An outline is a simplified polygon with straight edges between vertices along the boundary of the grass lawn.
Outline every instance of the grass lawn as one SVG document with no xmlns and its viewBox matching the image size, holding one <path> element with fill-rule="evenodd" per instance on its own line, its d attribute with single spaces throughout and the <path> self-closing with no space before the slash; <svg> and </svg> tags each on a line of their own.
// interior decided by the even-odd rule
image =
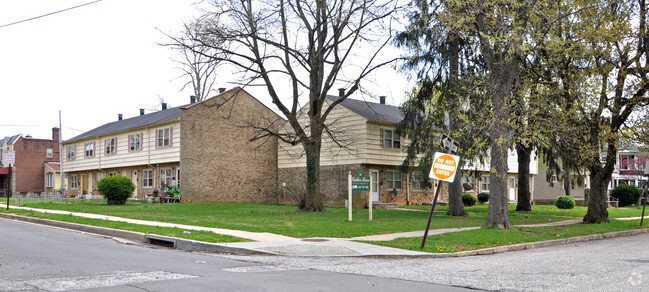
<svg viewBox="0 0 649 292">
<path fill-rule="evenodd" d="M 110 215 L 122 217 L 184 224 L 259 232 L 268 232 L 296 237 L 339 237 L 344 238 L 368 235 L 420 230 L 424 230 L 429 212 L 390 210 L 373 210 L 373 221 L 368 222 L 368 209 L 353 209 L 353 221 L 347 221 L 347 208 L 328 208 L 323 213 L 309 213 L 299 212 L 295 206 L 252 204 L 203 204 L 193 203 L 171 204 L 150 204 L 129 201 L 128 205 L 114 206 L 94 203 L 83 203 L 67 204 L 35 200 L 31 203 L 23 200 L 20 205 L 37 208 L 65 210 L 69 211 Z M 580 207 L 570 210 L 560 210 L 553 206 L 533 206 L 533 212 L 515 212 L 515 205 L 510 205 L 510 222 L 515 225 L 519 224 L 542 223 L 571 219 L 584 216 L 587 209 Z M 445 215 L 446 206 L 439 206 L 440 212 L 436 212 L 431 225 L 431 229 L 457 227 L 482 226 L 487 218 L 488 205 L 477 205 L 466 209 L 470 217 L 453 217 Z M 639 216 L 642 211 L 635 208 L 608 209 L 612 217 L 620 217 Z"/>
<path fill-rule="evenodd" d="M 632 220 L 626 221 L 616 220 L 612 220 L 609 224 L 577 224 L 568 226 L 556 227 L 518 228 L 513 228 L 501 230 L 490 228 L 452 233 L 428 237 L 423 251 L 435 253 L 450 253 L 492 247 L 515 244 L 565 238 L 627 230 L 643 228 L 647 228 L 646 223 L 644 227 L 639 227 L 639 220 Z M 422 236 L 417 238 L 401 238 L 390 241 L 380 242 L 368 242 L 373 244 L 400 248 L 421 251 Z"/>
<path fill-rule="evenodd" d="M 249 240 L 226 235 L 222 235 L 206 231 L 191 230 L 187 234 L 184 229 L 175 228 L 141 225 L 128 223 L 86 218 L 69 215 L 51 214 L 40 213 L 28 210 L 21 210 L 15 209 L 10 212 L 16 214 L 26 216 L 62 221 L 95 226 L 146 233 L 154 234 L 173 237 L 213 243 L 238 242 L 244 242 Z M 2 209 L 2 212 L 7 212 L 6 209 Z"/>
</svg>

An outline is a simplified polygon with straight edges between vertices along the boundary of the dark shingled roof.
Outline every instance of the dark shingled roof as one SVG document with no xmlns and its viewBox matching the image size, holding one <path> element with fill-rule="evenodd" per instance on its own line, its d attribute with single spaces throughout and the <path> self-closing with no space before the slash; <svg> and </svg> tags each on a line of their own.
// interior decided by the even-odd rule
<svg viewBox="0 0 649 292">
<path fill-rule="evenodd" d="M 352 99 L 347 98 L 339 104 L 342 106 L 358 114 L 371 121 L 388 123 L 392 124 L 396 124 L 402 121 L 404 117 L 399 107 L 395 106 Z M 338 100 L 339 96 L 333 96 L 329 95 L 328 98 L 334 101 Z"/>
<path fill-rule="evenodd" d="M 21 135 L 22 134 L 18 134 L 14 136 L 5 136 L 4 139 L 0 139 L 0 146 L 10 145 L 14 144 L 14 143 Z"/>
<path fill-rule="evenodd" d="M 180 109 L 187 105 L 176 107 L 156 112 L 130 118 L 119 121 L 112 122 L 101 126 L 81 134 L 63 142 L 66 143 L 73 142 L 96 137 L 118 132 L 120 132 L 163 123 L 181 119 L 180 118 Z"/>
</svg>

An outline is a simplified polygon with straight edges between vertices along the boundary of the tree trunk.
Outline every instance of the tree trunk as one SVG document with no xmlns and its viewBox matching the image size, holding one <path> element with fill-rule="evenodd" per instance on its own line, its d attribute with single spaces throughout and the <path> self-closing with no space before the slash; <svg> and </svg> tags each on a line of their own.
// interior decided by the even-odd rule
<svg viewBox="0 0 649 292">
<path fill-rule="evenodd" d="M 522 143 L 518 142 L 516 145 L 516 149 L 518 157 L 518 200 L 517 204 L 516 211 L 531 211 L 531 205 L 530 182 L 530 160 L 532 147 L 523 145 Z"/>
<path fill-rule="evenodd" d="M 493 86 L 492 98 L 493 102 L 494 117 L 491 123 L 489 134 L 491 141 L 490 160 L 490 199 L 488 215 L 485 225 L 490 226 L 494 225 L 500 228 L 507 228 L 511 227 L 509 222 L 508 213 L 508 190 L 507 186 L 508 162 L 507 164 L 509 144 L 511 139 L 510 110 L 507 100 L 515 93 L 515 83 L 517 79 L 517 63 L 514 59 L 508 62 L 502 61 L 493 65 L 490 81 Z"/>
<path fill-rule="evenodd" d="M 325 201 L 323 196 L 320 191 L 320 158 L 321 140 L 311 141 L 304 144 L 306 155 L 306 169 L 307 173 L 306 182 L 306 197 L 304 211 L 318 212 L 323 210 Z"/>
<path fill-rule="evenodd" d="M 583 221 L 585 223 L 592 224 L 609 223 L 607 207 L 607 190 L 610 179 L 605 179 L 603 171 L 595 172 L 591 171 L 590 175 L 591 187 L 589 196 L 588 209 Z"/>
<path fill-rule="evenodd" d="M 458 169 L 455 177 L 453 182 L 449 186 L 449 207 L 447 215 L 452 216 L 468 216 L 467 212 L 465 211 L 464 206 L 462 200 L 462 185 L 461 181 L 462 171 Z"/>
</svg>

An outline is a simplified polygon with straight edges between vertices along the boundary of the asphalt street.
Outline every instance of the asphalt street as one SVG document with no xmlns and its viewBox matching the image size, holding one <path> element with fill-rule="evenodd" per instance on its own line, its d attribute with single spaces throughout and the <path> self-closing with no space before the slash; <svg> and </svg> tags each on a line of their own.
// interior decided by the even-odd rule
<svg viewBox="0 0 649 292">
<path fill-rule="evenodd" d="M 105 237 L 10 220 L 0 219 L 0 291 L 64 291 L 82 289 L 96 291 L 313 291 L 468 291 L 468 289 L 435 284 L 429 281 L 413 281 L 391 276 L 378 276 L 382 271 L 367 271 L 363 273 L 337 272 L 324 267 L 312 268 L 302 266 L 308 262 L 295 262 L 292 257 L 275 256 L 271 258 L 262 258 L 242 256 L 229 256 L 214 254 L 181 251 L 159 247 L 127 244 Z M 385 259 L 374 259 L 375 264 Z M 378 265 L 368 265 L 369 269 Z"/>
</svg>

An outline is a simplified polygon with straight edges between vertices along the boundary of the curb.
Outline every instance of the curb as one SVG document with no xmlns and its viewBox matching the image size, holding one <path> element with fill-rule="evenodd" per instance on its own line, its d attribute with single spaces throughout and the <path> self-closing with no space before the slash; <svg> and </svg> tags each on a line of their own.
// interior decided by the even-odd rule
<svg viewBox="0 0 649 292">
<path fill-rule="evenodd" d="M 221 244 L 204 242 L 186 239 L 122 230 L 53 220 L 23 216 L 12 214 L 0 213 L 0 218 L 22 221 L 79 231 L 111 237 L 121 238 L 136 242 L 166 246 L 185 251 L 207 252 L 237 254 L 256 255 L 282 255 L 275 253 L 256 249 L 230 246 L 226 243 Z M 629 230 L 567 238 L 494 247 L 454 253 L 432 253 L 421 255 L 356 255 L 352 257 L 409 258 L 448 258 L 486 255 L 531 249 L 597 240 L 649 233 L 649 228 Z"/>
<path fill-rule="evenodd" d="M 165 236 L 108 228 L 67 222 L 12 214 L 0 213 L 0 218 L 27 222 L 44 225 L 67 229 L 96 234 L 104 236 L 126 239 L 130 241 L 148 244 L 157 244 L 174 248 L 180 250 L 189 251 L 241 254 L 254 254 L 277 255 L 274 253 L 237 247 L 227 246 L 227 243 L 221 244 L 211 243 Z"/>
</svg>

